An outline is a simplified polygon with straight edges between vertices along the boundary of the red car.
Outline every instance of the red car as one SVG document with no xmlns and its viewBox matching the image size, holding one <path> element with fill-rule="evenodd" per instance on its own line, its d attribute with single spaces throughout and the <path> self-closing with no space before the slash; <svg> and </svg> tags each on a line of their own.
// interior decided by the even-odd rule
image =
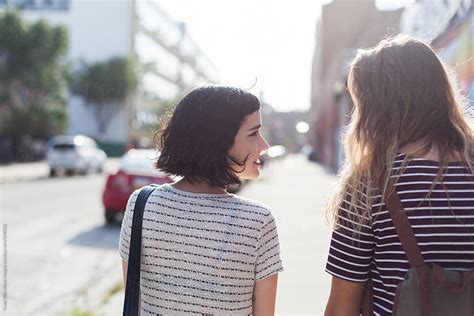
<svg viewBox="0 0 474 316">
<path fill-rule="evenodd" d="M 105 211 L 105 217 L 106 223 L 111 224 L 117 221 L 122 217 L 125 210 L 129 196 L 137 189 L 152 183 L 159 184 L 173 182 L 173 179 L 168 175 L 154 168 L 153 163 L 157 156 L 156 151 L 149 149 L 131 149 L 122 157 L 119 169 L 117 173 L 108 176 L 102 199 Z"/>
</svg>

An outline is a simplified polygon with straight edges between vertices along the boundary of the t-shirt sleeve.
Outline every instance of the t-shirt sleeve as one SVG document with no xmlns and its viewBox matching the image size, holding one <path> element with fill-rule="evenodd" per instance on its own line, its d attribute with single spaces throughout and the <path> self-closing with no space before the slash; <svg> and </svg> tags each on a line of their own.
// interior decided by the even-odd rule
<svg viewBox="0 0 474 316">
<path fill-rule="evenodd" d="M 276 222 L 271 212 L 269 212 L 265 219 L 262 229 L 261 229 L 257 243 L 257 249 L 255 271 L 255 280 L 261 280 L 276 273 L 283 271 L 283 267 L 280 252 L 280 245 Z"/>
<path fill-rule="evenodd" d="M 131 234 L 131 230 L 133 217 L 133 211 L 137 197 L 138 197 L 139 190 L 138 190 L 131 194 L 128 201 L 122 222 L 119 241 L 119 251 L 120 255 L 123 260 L 128 261 L 129 255 L 129 250 Z"/>
<path fill-rule="evenodd" d="M 350 193 L 339 208 L 337 217 L 338 223 L 337 228 L 333 231 L 330 246 L 326 267 L 326 271 L 330 274 L 348 281 L 359 282 L 364 282 L 368 280 L 372 259 L 374 252 L 374 236 L 371 224 L 370 213 L 366 216 L 362 216 L 363 207 L 359 206 L 354 210 L 349 208 L 350 202 Z M 361 229 L 357 230 L 357 225 L 361 225 Z M 366 200 L 363 196 L 362 200 Z"/>
</svg>

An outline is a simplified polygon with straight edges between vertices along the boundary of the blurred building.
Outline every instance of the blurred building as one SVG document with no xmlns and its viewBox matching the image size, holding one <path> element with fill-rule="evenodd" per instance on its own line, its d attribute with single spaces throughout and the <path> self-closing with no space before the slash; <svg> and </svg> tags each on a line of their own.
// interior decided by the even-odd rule
<svg viewBox="0 0 474 316">
<path fill-rule="evenodd" d="M 316 39 L 311 82 L 311 106 L 310 110 L 311 126 L 310 140 L 313 146 L 316 159 L 321 163 L 334 171 L 336 171 L 343 159 L 340 140 L 342 127 L 347 125 L 352 107 L 352 103 L 346 89 L 346 83 L 348 72 L 348 65 L 358 48 L 365 48 L 373 46 L 387 35 L 398 33 L 402 10 L 386 11 L 378 11 L 374 0 L 361 0 L 357 1 L 335 0 L 329 4 L 323 5 L 320 19 L 316 28 Z"/>
<path fill-rule="evenodd" d="M 261 110 L 263 123 L 262 132 L 270 146 L 283 145 L 287 152 L 298 152 L 301 148 L 301 147 L 307 143 L 307 135 L 297 131 L 296 126 L 299 122 L 306 122 L 308 115 L 308 113 L 304 111 L 280 112 L 276 111 L 267 103 L 262 100 L 262 105 Z"/>
<path fill-rule="evenodd" d="M 474 108 L 474 1 L 470 0 L 454 0 L 438 1 L 418 0 L 404 11 L 402 18 L 401 27 L 402 32 L 428 40 L 438 52 L 443 61 L 452 67 L 455 72 L 463 94 L 467 96 L 470 102 L 471 107 Z"/>
<path fill-rule="evenodd" d="M 115 147 L 120 152 L 129 141 L 138 136 L 136 131 L 143 125 L 156 119 L 149 111 L 150 105 L 161 101 L 165 102 L 175 98 L 184 91 L 199 84 L 217 81 L 217 72 L 212 63 L 199 48 L 186 31 L 185 24 L 176 22 L 160 8 L 156 0 L 113 0 L 109 1 L 79 0 L 0 0 L 0 8 L 4 10 L 7 6 L 20 8 L 26 20 L 34 21 L 40 19 L 46 19 L 49 23 L 65 25 L 69 32 L 69 57 L 74 65 L 84 62 L 89 63 L 103 61 L 112 57 L 125 56 L 135 57 L 140 67 L 140 87 L 137 95 L 124 105 L 117 107 L 117 111 L 111 116 L 106 132 L 100 133 L 92 108 L 81 97 L 71 96 L 68 103 L 70 118 L 69 133 L 82 133 L 97 139 L 111 148 Z"/>
</svg>

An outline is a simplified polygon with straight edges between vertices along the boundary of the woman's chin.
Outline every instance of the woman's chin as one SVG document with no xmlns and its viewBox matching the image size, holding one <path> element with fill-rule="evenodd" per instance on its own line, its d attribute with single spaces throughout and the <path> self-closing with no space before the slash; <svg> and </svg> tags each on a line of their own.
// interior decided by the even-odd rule
<svg viewBox="0 0 474 316">
<path fill-rule="evenodd" d="M 240 179 L 251 180 L 257 179 L 260 175 L 260 171 L 258 170 L 255 171 L 251 173 L 248 173 L 239 177 Z"/>
</svg>

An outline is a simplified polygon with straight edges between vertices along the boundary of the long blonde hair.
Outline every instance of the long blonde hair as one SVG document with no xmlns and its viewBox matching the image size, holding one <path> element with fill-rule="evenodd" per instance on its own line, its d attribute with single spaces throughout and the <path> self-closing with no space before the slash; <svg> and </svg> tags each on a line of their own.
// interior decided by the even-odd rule
<svg viewBox="0 0 474 316">
<path fill-rule="evenodd" d="M 352 117 L 343 137 L 346 161 L 339 175 L 338 186 L 327 207 L 327 215 L 337 227 L 337 215 L 342 204 L 347 200 L 350 213 L 359 214 L 351 220 L 357 223 L 356 227 L 359 231 L 362 224 L 370 218 L 374 195 L 382 195 L 382 201 L 394 189 L 390 179 L 394 159 L 399 149 L 407 144 L 419 143 L 418 151 L 411 153 L 415 156 L 422 156 L 434 149 L 438 152 L 440 167 L 439 176 L 448 163 L 453 154 L 457 154 L 473 173 L 474 155 L 474 130 L 464 111 L 467 101 L 454 89 L 455 85 L 447 69 L 430 46 L 419 40 L 403 35 L 382 40 L 374 48 L 358 50 L 350 66 L 348 86 L 354 105 Z"/>
</svg>

